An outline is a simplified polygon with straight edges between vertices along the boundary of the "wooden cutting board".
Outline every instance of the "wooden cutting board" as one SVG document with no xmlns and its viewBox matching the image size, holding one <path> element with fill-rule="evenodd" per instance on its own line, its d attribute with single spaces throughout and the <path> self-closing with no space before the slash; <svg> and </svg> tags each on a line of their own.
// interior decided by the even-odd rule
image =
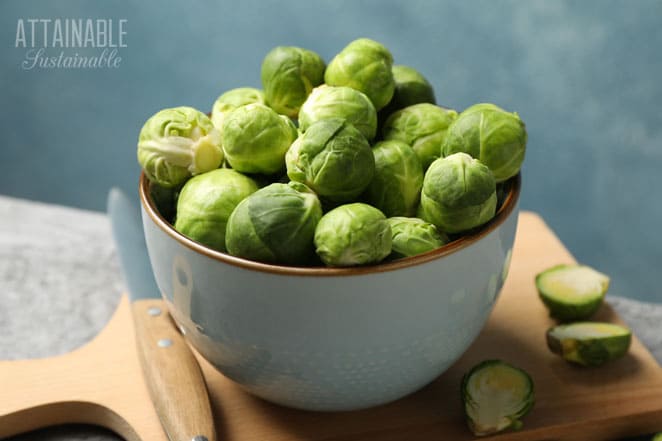
<svg viewBox="0 0 662 441">
<path fill-rule="evenodd" d="M 489 358 L 500 358 L 524 369 L 532 375 L 536 390 L 536 406 L 524 419 L 524 428 L 518 432 L 504 432 L 488 438 L 497 441 L 514 440 L 607 440 L 662 430 L 662 369 L 635 335 L 627 357 L 598 368 L 582 368 L 570 365 L 547 350 L 544 333 L 553 323 L 537 296 L 533 282 L 536 273 L 555 264 L 574 262 L 573 257 L 538 215 L 524 211 L 520 216 L 510 273 L 489 321 L 477 340 L 458 362 L 426 388 L 402 400 L 370 410 L 339 413 L 318 413 L 293 410 L 270 404 L 245 393 L 199 357 L 208 384 L 220 441 L 408 441 L 449 440 L 458 441 L 475 439 L 465 425 L 459 390 L 460 378 L 474 364 Z M 107 327 L 89 344 L 69 354 L 49 359 L 0 362 L 0 438 L 59 423 L 89 423 L 107 427 L 130 441 L 167 441 L 150 401 L 136 353 L 128 299 L 124 297 Z M 606 303 L 598 313 L 596 319 L 619 323 L 619 318 Z"/>
</svg>

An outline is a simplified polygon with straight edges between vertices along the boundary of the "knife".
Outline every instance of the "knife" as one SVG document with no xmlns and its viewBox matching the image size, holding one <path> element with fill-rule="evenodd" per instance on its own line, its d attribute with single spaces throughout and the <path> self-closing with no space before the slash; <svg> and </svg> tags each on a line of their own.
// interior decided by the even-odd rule
<svg viewBox="0 0 662 441">
<path fill-rule="evenodd" d="M 216 441 L 216 434 L 206 384 L 201 370 L 193 353 L 168 313 L 166 305 L 155 282 L 147 251 L 138 207 L 120 189 L 112 188 L 108 194 L 107 209 L 124 279 L 127 286 L 134 321 L 136 344 L 145 380 L 157 414 L 170 441 Z"/>
</svg>

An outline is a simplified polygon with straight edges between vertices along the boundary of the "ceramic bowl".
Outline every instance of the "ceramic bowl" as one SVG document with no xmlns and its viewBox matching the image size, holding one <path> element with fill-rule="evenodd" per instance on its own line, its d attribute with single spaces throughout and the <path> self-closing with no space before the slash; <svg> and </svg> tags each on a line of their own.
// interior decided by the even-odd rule
<svg viewBox="0 0 662 441">
<path fill-rule="evenodd" d="M 245 260 L 212 250 L 181 235 L 159 214 L 150 195 L 148 180 L 142 175 L 139 188 L 145 237 L 155 278 L 175 320 L 192 346 L 224 375 L 249 392 L 271 402 L 300 409 L 330 411 L 361 409 L 393 401 L 420 389 L 444 372 L 473 342 L 489 316 L 508 271 L 517 222 L 521 182 L 519 175 L 508 182 L 504 199 L 494 219 L 476 231 L 441 248 L 422 255 L 372 266 L 355 268 L 308 268 L 271 265 Z"/>
</svg>

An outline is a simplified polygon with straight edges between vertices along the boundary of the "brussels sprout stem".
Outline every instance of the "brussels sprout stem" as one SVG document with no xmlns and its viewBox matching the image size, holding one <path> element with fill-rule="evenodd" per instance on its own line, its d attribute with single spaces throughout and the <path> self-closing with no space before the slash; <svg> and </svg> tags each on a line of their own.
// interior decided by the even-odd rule
<svg viewBox="0 0 662 441">
<path fill-rule="evenodd" d="M 158 154 L 171 164 L 187 168 L 193 174 L 197 174 L 209 171 L 217 166 L 222 161 L 222 151 L 218 146 L 220 143 L 220 133 L 215 129 L 211 130 L 206 136 L 200 137 L 198 127 L 191 132 L 191 138 L 176 136 L 171 136 L 150 140 L 142 141 L 142 149 Z"/>
<path fill-rule="evenodd" d="M 220 133 L 218 130 L 214 129 L 205 136 L 201 137 L 194 141 L 190 151 L 193 158 L 189 167 L 189 171 L 193 174 L 196 174 L 208 171 L 216 167 L 222 160 L 222 150 L 218 147 L 220 144 Z"/>
</svg>

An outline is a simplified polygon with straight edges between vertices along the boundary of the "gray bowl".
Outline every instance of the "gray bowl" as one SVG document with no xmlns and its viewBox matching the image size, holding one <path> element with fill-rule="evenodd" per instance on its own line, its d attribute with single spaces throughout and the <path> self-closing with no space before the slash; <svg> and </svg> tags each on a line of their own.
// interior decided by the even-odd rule
<svg viewBox="0 0 662 441">
<path fill-rule="evenodd" d="M 250 261 L 212 250 L 181 235 L 160 215 L 150 195 L 148 180 L 142 175 L 139 187 L 145 236 L 155 278 L 172 315 L 193 347 L 224 375 L 249 392 L 272 402 L 299 409 L 332 411 L 368 408 L 398 399 L 423 387 L 445 371 L 472 343 L 486 322 L 507 274 L 516 230 L 521 182 L 519 175 L 508 182 L 508 191 L 494 219 L 471 234 L 429 253 L 388 263 L 358 268 L 312 268 L 277 266 Z"/>
</svg>

